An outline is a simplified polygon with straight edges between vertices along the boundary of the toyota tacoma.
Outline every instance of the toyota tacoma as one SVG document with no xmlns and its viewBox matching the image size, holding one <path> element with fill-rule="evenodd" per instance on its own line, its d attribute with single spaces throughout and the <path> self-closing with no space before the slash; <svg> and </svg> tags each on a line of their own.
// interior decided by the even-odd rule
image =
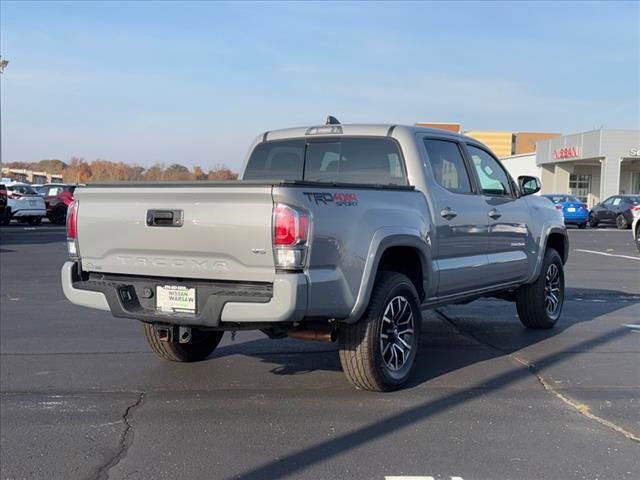
<svg viewBox="0 0 640 480">
<path fill-rule="evenodd" d="M 563 218 L 549 201 L 533 194 L 541 188 L 537 177 L 519 177 L 515 182 L 489 149 L 472 138 L 435 129 L 395 125 L 343 125 L 331 116 L 324 125 L 264 132 L 252 144 L 239 181 L 224 182 L 91 184 L 78 186 L 67 216 L 67 244 L 71 260 L 62 266 L 62 288 L 70 302 L 141 321 L 151 350 L 163 359 L 182 362 L 204 360 L 218 345 L 224 332 L 257 328 L 273 339 L 286 337 L 337 342 L 341 364 L 349 381 L 360 390 L 389 391 L 406 384 L 418 356 L 423 310 L 491 296 L 515 302 L 520 319 L 526 328 L 550 329 L 561 315 L 564 297 L 564 267 L 569 249 Z"/>
</svg>

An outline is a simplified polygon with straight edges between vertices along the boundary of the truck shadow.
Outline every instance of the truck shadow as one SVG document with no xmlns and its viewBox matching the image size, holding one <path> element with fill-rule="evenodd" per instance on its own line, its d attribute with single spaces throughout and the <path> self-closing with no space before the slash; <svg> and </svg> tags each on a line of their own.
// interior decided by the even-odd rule
<svg viewBox="0 0 640 480">
<path fill-rule="evenodd" d="M 633 295 L 619 291 L 596 289 L 568 289 L 563 315 L 556 326 L 549 330 L 527 330 L 518 320 L 515 304 L 491 299 L 479 300 L 466 305 L 458 305 L 425 312 L 423 317 L 420 353 L 412 378 L 406 388 L 414 388 L 446 374 L 489 359 L 514 353 L 520 350 L 559 335 L 576 324 L 588 322 L 640 301 L 640 295 Z M 319 371 L 341 371 L 337 343 L 307 342 L 289 339 L 275 340 L 266 338 L 219 347 L 210 358 L 218 358 L 230 355 L 245 355 L 259 359 L 270 366 L 270 372 L 276 375 L 304 375 Z"/>
<path fill-rule="evenodd" d="M 570 292 L 563 317 L 554 329 L 543 331 L 526 331 L 515 316 L 515 306 L 505 302 L 483 300 L 464 306 L 453 306 L 425 316 L 420 358 L 409 388 L 420 388 L 435 378 L 484 360 L 513 353 L 561 334 L 567 329 L 639 303 L 637 296 L 615 291 L 582 289 L 579 297 L 572 298 L 576 292 Z M 333 438 L 321 441 L 280 458 L 262 464 L 238 475 L 233 478 L 268 480 L 291 476 L 318 463 L 324 462 L 417 423 L 478 398 L 506 388 L 538 372 L 564 361 L 580 352 L 589 351 L 615 341 L 629 333 L 624 326 L 614 325 L 605 332 L 582 341 L 569 341 L 564 345 L 555 344 L 553 350 L 537 358 L 535 367 L 513 363 L 513 367 L 477 381 L 470 380 L 469 385 L 442 396 L 425 395 L 425 400 L 413 406 Z M 298 374 L 320 369 L 340 369 L 335 350 L 317 352 L 317 356 L 305 353 L 288 355 L 251 353 L 252 349 L 262 344 L 259 339 L 246 352 L 258 356 L 268 363 L 281 362 L 281 367 L 273 372 L 279 374 Z M 295 364 L 304 365 L 304 369 L 296 368 Z"/>
</svg>

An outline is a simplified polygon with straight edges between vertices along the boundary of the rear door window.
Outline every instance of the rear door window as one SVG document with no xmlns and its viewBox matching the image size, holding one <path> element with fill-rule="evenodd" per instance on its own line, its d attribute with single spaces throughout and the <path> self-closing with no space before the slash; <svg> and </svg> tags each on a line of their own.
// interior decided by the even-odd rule
<svg viewBox="0 0 640 480">
<path fill-rule="evenodd" d="M 427 152 L 428 157 L 435 179 L 439 185 L 454 193 L 462 193 L 467 194 L 472 192 L 469 176 L 467 172 L 460 148 L 457 143 L 452 141 L 426 138 L 424 142 Z"/>
<path fill-rule="evenodd" d="M 375 184 L 386 185 L 408 185 L 400 151 L 395 141 L 385 137 L 356 138 L 351 137 L 265 142 L 258 145 L 252 152 L 243 176 L 244 179 L 269 179 L 302 180 L 331 183 Z"/>
</svg>

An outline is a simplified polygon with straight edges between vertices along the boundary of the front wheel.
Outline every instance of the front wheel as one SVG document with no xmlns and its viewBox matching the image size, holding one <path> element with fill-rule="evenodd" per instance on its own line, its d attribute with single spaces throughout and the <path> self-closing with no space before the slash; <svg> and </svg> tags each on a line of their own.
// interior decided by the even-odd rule
<svg viewBox="0 0 640 480">
<path fill-rule="evenodd" d="M 622 230 L 627 229 L 629 225 L 626 219 L 623 214 L 618 214 L 616 218 L 616 225 L 617 229 Z"/>
<path fill-rule="evenodd" d="M 550 248 L 545 253 L 541 272 L 534 283 L 521 286 L 516 292 L 516 304 L 518 315 L 521 321 L 527 328 L 536 329 L 547 329 L 554 326 L 561 314 L 564 300 L 564 274 L 562 261 L 557 251 Z"/>
<path fill-rule="evenodd" d="M 597 227 L 599 222 L 598 221 L 596 217 L 593 213 L 590 213 L 589 216 L 588 222 L 590 227 L 592 228 L 596 228 Z"/>
<path fill-rule="evenodd" d="M 203 330 L 191 328 L 191 339 L 186 343 L 180 343 L 177 341 L 164 341 L 160 339 L 154 325 L 145 323 L 144 328 L 145 337 L 152 351 L 159 357 L 165 360 L 180 362 L 193 362 L 203 360 L 209 356 L 218 345 L 223 335 L 224 331 L 215 331 Z"/>
<path fill-rule="evenodd" d="M 390 391 L 402 387 L 408 379 L 414 367 L 419 346 L 421 327 L 421 314 L 417 292 L 409 278 L 402 274 L 393 272 L 382 272 L 376 281 L 367 310 L 359 322 L 341 326 L 339 333 L 339 355 L 343 370 L 349 381 L 358 389 L 374 391 Z"/>
</svg>

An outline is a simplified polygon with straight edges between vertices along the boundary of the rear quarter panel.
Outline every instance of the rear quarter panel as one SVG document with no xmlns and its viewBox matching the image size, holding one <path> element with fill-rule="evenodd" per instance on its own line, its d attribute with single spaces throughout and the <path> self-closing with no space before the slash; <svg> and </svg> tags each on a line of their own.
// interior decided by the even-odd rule
<svg viewBox="0 0 640 480">
<path fill-rule="evenodd" d="M 294 205 L 308 210 L 312 216 L 310 255 L 308 270 L 309 288 L 307 315 L 344 319 L 354 315 L 356 307 L 367 302 L 371 276 L 375 274 L 375 265 L 381 254 L 380 247 L 391 245 L 384 239 L 408 238 L 420 245 L 424 250 L 428 250 L 427 241 L 430 225 L 425 197 L 422 193 L 414 190 L 393 190 L 368 188 L 302 187 L 275 187 L 273 193 L 274 202 Z"/>
</svg>

